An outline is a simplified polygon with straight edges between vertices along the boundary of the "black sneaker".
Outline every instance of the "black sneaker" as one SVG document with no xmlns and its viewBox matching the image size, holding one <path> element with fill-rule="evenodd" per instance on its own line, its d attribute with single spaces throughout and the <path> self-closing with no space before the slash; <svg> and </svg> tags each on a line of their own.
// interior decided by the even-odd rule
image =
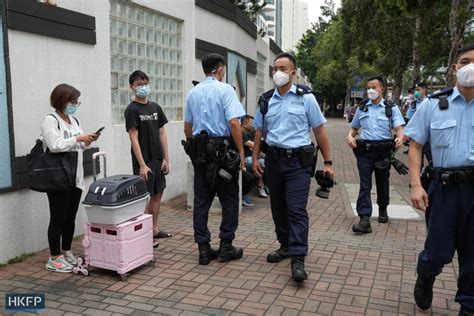
<svg viewBox="0 0 474 316">
<path fill-rule="evenodd" d="M 360 221 L 358 224 L 354 224 L 352 227 L 352 231 L 357 234 L 362 234 L 371 233 L 372 231 L 371 225 L 370 222 L 370 217 L 367 215 L 363 215 L 361 216 L 360 217 Z"/>
<path fill-rule="evenodd" d="M 429 279 L 422 278 L 418 275 L 416 282 L 414 290 L 414 298 L 417 306 L 422 310 L 427 310 L 431 307 L 433 296 L 433 285 L 435 281 L 435 278 Z"/>
<path fill-rule="evenodd" d="M 304 269 L 304 256 L 295 256 L 291 258 L 291 265 L 292 279 L 296 282 L 301 282 L 307 279 L 307 273 Z"/>
<path fill-rule="evenodd" d="M 387 223 L 389 219 L 387 212 L 387 208 L 386 207 L 384 208 L 379 208 L 379 212 L 378 221 L 380 223 Z"/>
<path fill-rule="evenodd" d="M 284 247 L 282 246 L 277 250 L 272 252 L 267 255 L 267 262 L 272 263 L 276 263 L 288 258 L 289 258 L 288 249 L 288 247 Z"/>
</svg>

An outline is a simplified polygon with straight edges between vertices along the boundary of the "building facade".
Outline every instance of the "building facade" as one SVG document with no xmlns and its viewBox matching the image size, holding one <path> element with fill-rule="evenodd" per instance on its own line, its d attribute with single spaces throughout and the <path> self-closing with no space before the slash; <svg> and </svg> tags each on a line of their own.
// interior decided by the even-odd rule
<svg viewBox="0 0 474 316">
<path fill-rule="evenodd" d="M 281 39 L 281 48 L 285 51 L 296 51 L 296 46 L 297 44 L 309 27 L 308 9 L 308 5 L 306 0 L 282 0 L 282 11 L 283 13 L 281 17 L 282 28 Z"/>
<path fill-rule="evenodd" d="M 240 100 L 247 112 L 254 116 L 259 93 L 273 87 L 270 67 L 276 54 L 282 51 L 274 41 L 257 36 L 257 27 L 236 7 L 226 1 L 212 0 L 180 0 L 179 7 L 174 0 L 102 0 L 57 0 L 57 7 L 32 0 L 1 0 L 2 12 L 2 60 L 0 64 L 0 177 L 0 264 L 17 255 L 46 248 L 49 211 L 46 195 L 27 189 L 26 155 L 40 136 L 40 124 L 44 116 L 53 111 L 49 104 L 49 96 L 53 88 L 60 83 L 69 83 L 81 91 L 81 106 L 76 114 L 85 132 L 92 132 L 105 125 L 100 140 L 83 156 L 87 187 L 91 182 L 91 153 L 100 149 L 107 152 L 108 175 L 132 173 L 129 138 L 124 125 L 124 109 L 132 99 L 127 76 L 137 68 L 150 75 L 152 90 L 151 100 L 157 101 L 163 108 L 170 122 L 166 125 L 171 163 L 164 200 L 186 193 L 186 156 L 180 145 L 183 134 L 183 117 L 186 95 L 192 87 L 192 80 L 204 79 L 200 59 L 208 52 L 222 53 L 227 60 L 227 82 L 235 86 Z M 86 218 L 84 209 L 81 205 L 76 222 L 76 234 L 82 234 Z"/>
</svg>

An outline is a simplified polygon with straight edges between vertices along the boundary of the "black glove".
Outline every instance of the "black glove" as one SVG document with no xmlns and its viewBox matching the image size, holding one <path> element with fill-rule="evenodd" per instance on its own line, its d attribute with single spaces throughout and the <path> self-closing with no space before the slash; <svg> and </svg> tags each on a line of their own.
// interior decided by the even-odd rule
<svg viewBox="0 0 474 316">
<path fill-rule="evenodd" d="M 395 158 L 393 158 L 391 162 L 391 163 L 395 169 L 399 174 L 404 175 L 408 174 L 408 168 L 404 163 L 399 160 Z"/>
</svg>

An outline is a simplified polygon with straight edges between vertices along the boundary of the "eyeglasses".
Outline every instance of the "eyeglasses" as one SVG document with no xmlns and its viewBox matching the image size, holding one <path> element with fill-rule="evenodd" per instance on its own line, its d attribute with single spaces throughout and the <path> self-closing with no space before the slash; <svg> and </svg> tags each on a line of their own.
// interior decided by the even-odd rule
<svg viewBox="0 0 474 316">
<path fill-rule="evenodd" d="M 76 108 L 79 107 L 80 107 L 81 103 L 82 102 L 72 103 L 72 102 L 70 103 L 76 107 Z"/>
<path fill-rule="evenodd" d="M 141 88 L 145 86 L 149 85 L 149 82 L 145 82 L 147 83 L 136 84 L 136 88 Z"/>
</svg>

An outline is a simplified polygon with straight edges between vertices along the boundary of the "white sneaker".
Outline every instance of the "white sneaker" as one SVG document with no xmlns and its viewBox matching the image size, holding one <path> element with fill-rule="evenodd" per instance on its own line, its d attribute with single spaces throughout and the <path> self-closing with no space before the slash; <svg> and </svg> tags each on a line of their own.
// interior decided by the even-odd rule
<svg viewBox="0 0 474 316">
<path fill-rule="evenodd" d="M 49 256 L 48 261 L 45 266 L 46 270 L 55 272 L 66 273 L 71 273 L 73 267 L 66 260 L 63 255 L 61 255 L 55 259 L 50 258 Z"/>
<path fill-rule="evenodd" d="M 258 189 L 259 196 L 262 198 L 268 198 L 268 196 L 264 188 L 265 187 L 257 187 Z"/>
<path fill-rule="evenodd" d="M 77 257 L 71 252 L 73 251 L 65 251 L 64 254 L 64 256 L 66 260 L 70 265 L 75 266 L 77 265 Z"/>
</svg>

